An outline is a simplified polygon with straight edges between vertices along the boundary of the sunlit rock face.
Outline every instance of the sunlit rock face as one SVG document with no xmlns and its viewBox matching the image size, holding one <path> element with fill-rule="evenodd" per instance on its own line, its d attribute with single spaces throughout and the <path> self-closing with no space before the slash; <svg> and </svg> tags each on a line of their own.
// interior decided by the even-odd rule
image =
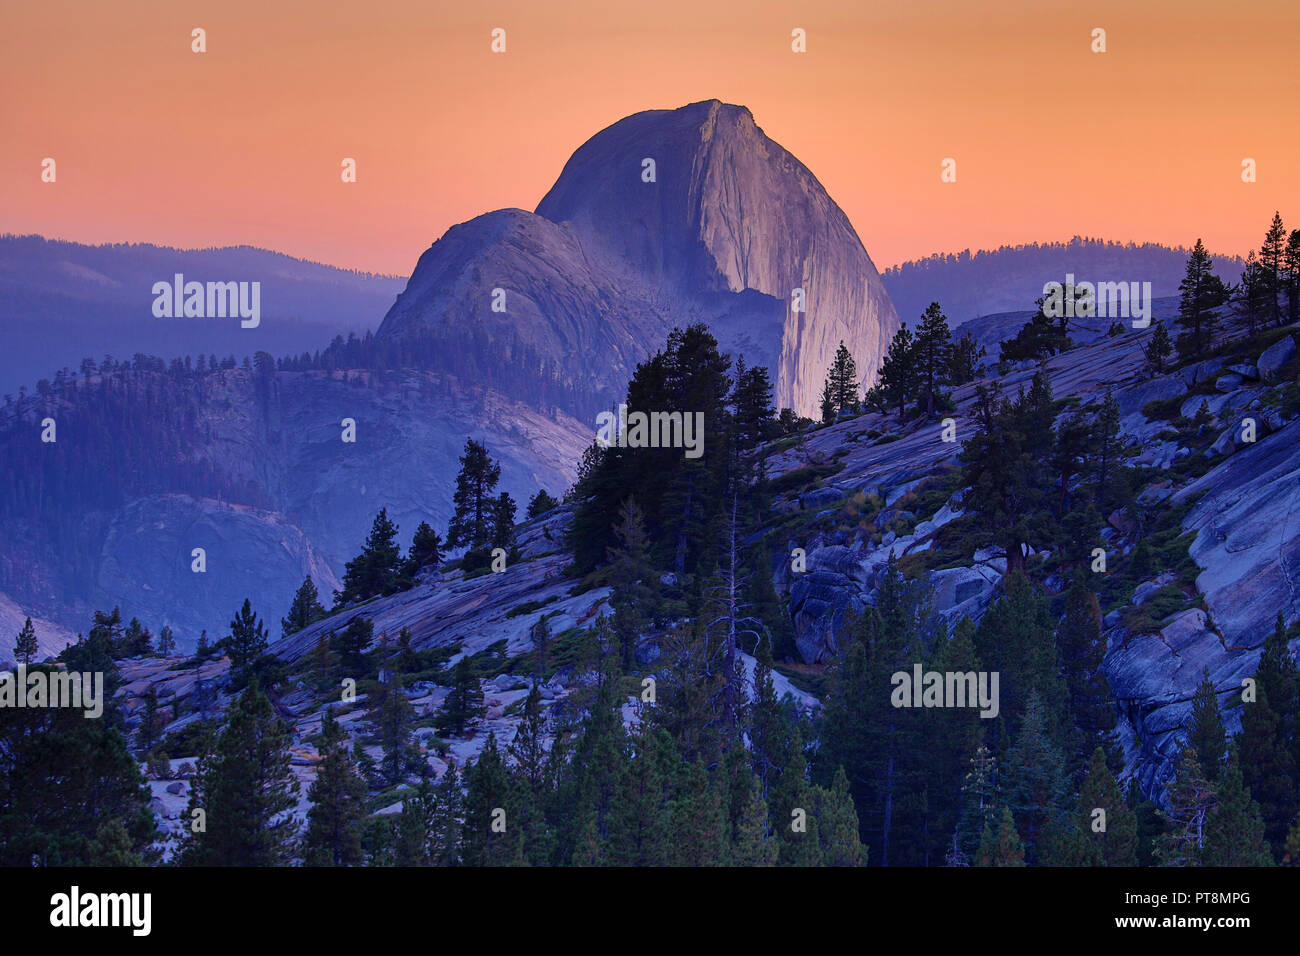
<svg viewBox="0 0 1300 956">
<path fill-rule="evenodd" d="M 399 337 L 414 330 L 480 327 L 496 342 L 516 338 L 562 365 L 571 382 L 592 389 L 620 390 L 637 362 L 658 347 L 671 327 L 705 320 L 726 349 L 772 371 L 778 404 L 814 416 L 826 371 L 841 340 L 852 350 L 864 380 L 870 382 L 899 322 L 874 266 L 848 220 L 807 168 L 762 132 L 747 109 L 711 100 L 672 110 L 639 112 L 598 133 L 576 151 L 534 214 L 505 209 L 452 228 L 422 256 L 407 288 L 386 317 L 379 335 Z"/>
</svg>

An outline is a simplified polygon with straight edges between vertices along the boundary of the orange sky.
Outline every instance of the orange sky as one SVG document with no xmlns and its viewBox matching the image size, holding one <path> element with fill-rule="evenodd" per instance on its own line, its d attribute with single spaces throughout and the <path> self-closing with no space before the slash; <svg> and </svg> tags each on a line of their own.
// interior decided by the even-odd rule
<svg viewBox="0 0 1300 956">
<path fill-rule="evenodd" d="M 750 107 L 760 127 L 810 167 L 849 216 L 879 268 L 935 252 L 1083 236 L 1189 245 L 1200 234 L 1213 251 L 1241 253 L 1258 244 L 1275 207 L 1292 228 L 1300 225 L 1300 129 L 1296 127 L 1300 4 L 1287 0 L 1245 3 L 1024 0 L 1020 2 L 690 0 L 448 3 L 441 0 L 119 0 L 92 2 L 0 0 L 0 230 L 92 242 L 145 241 L 189 247 L 247 243 L 351 268 L 408 274 L 420 253 L 450 225 L 505 205 L 533 209 L 573 150 L 594 133 L 628 113 L 715 97 Z M 938 164 L 949 155 L 957 160 L 958 183 L 941 184 Z M 1247 155 L 1258 160 L 1258 183 L 1242 184 L 1239 164 Z M 344 156 L 358 159 L 359 183 L 339 182 Z M 489 53 L 489 32 L 507 29 L 508 53 Z M 190 52 L 190 30 L 207 29 L 208 53 Z M 1108 53 L 1089 51 L 1093 27 L 1107 29 Z M 808 31 L 808 53 L 789 51 L 793 27 Z M 40 162 L 56 159 L 58 183 L 40 182 Z"/>
</svg>

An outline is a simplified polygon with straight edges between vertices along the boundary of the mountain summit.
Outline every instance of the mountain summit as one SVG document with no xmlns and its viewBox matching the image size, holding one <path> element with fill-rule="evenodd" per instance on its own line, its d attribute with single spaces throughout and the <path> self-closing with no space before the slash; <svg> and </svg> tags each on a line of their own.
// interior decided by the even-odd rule
<svg viewBox="0 0 1300 956">
<path fill-rule="evenodd" d="M 503 209 L 453 227 L 422 256 L 407 288 L 382 322 L 380 337 L 423 333 L 463 342 L 463 324 L 471 321 L 494 342 L 519 342 L 562 369 L 568 385 L 593 394 L 621 390 L 631 370 L 673 325 L 708 321 L 724 347 L 772 370 L 778 403 L 815 416 L 825 372 L 841 339 L 848 345 L 869 382 L 899 322 L 878 273 L 848 219 L 806 167 L 759 129 L 748 109 L 710 100 L 675 109 L 638 112 L 597 133 L 574 153 L 535 213 Z"/>
</svg>

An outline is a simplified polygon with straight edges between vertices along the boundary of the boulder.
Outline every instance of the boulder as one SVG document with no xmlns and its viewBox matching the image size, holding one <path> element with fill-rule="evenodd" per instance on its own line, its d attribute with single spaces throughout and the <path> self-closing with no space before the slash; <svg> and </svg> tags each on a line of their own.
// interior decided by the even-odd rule
<svg viewBox="0 0 1300 956">
<path fill-rule="evenodd" d="M 842 501 L 845 497 L 845 493 L 836 487 L 827 487 L 804 493 L 799 498 L 800 506 L 805 509 L 821 508 Z"/>
<path fill-rule="evenodd" d="M 1256 366 L 1249 364 L 1236 364 L 1228 367 L 1229 371 L 1234 373 L 1240 376 L 1244 379 L 1256 380 L 1260 377 Z"/>
<path fill-rule="evenodd" d="M 1208 376 L 1222 368 L 1225 363 L 1223 359 L 1209 359 L 1180 369 L 1176 374 L 1185 384 L 1189 389 Z"/>
<path fill-rule="evenodd" d="M 1281 368 L 1295 356 L 1297 347 L 1293 336 L 1289 335 L 1284 337 L 1265 350 L 1260 356 L 1256 364 L 1257 369 L 1261 378 L 1268 379 L 1276 378 Z"/>
<path fill-rule="evenodd" d="M 1228 372 L 1218 377 L 1215 382 L 1215 387 L 1218 391 L 1226 393 L 1234 391 L 1243 386 L 1243 378 L 1236 373 Z"/>
<path fill-rule="evenodd" d="M 978 620 L 992 600 L 995 588 L 1003 575 L 987 563 L 974 566 L 939 570 L 929 572 L 929 583 L 932 590 L 933 610 L 944 617 L 950 626 L 966 615 Z"/>
</svg>

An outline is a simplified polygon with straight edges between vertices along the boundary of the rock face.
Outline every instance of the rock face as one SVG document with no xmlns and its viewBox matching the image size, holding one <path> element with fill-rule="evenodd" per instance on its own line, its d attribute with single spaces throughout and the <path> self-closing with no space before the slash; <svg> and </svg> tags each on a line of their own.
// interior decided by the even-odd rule
<svg viewBox="0 0 1300 956">
<path fill-rule="evenodd" d="M 777 403 L 814 415 L 827 367 L 841 339 L 855 355 L 862 378 L 870 381 L 899 322 L 876 270 L 849 221 L 807 169 L 760 130 L 747 109 L 713 100 L 682 107 L 634 114 L 597 134 L 576 152 L 534 214 L 504 209 L 453 228 L 420 259 L 407 290 L 386 317 L 379 335 L 399 337 L 421 328 L 447 328 L 468 322 L 513 329 L 544 356 L 580 365 L 574 381 L 584 387 L 621 389 L 635 363 L 661 344 L 666 331 L 689 315 L 708 322 L 724 347 L 772 370 Z M 505 312 L 492 312 L 494 288 L 505 290 Z"/>
<path fill-rule="evenodd" d="M 174 628 L 180 650 L 192 649 L 202 629 L 215 641 L 247 596 L 273 635 L 303 577 L 311 575 L 326 605 L 349 560 L 359 552 L 375 514 L 382 506 L 399 526 L 398 543 L 404 550 L 420 520 L 444 531 L 451 514 L 458 460 L 468 436 L 484 443 L 502 470 L 499 490 L 509 492 L 522 509 L 539 487 L 558 497 L 573 480 L 576 464 L 590 439 L 583 425 L 559 412 L 544 413 L 489 389 L 472 388 L 443 375 L 416 371 L 386 374 L 382 380 L 367 373 L 278 372 L 260 384 L 256 372 L 234 369 L 207 378 L 192 430 L 202 438 L 180 450 L 250 489 L 259 507 L 176 492 L 145 495 L 112 510 L 84 515 L 87 525 L 104 530 L 87 540 L 94 556 L 87 579 L 58 590 L 37 591 L 45 580 L 9 561 L 3 576 L 3 588 L 23 614 L 41 614 L 72 632 L 86 629 L 92 611 L 120 606 L 124 619 L 138 617 L 155 635 L 164 623 Z M 199 546 L 206 550 L 207 571 L 193 573 L 191 551 Z M 342 420 L 354 420 L 356 442 L 343 442 Z"/>
<path fill-rule="evenodd" d="M 1259 648 L 1273 627 L 1276 614 L 1281 611 L 1288 622 L 1300 617 L 1300 421 L 1295 421 L 1278 431 L 1242 448 L 1217 467 L 1175 495 L 1176 502 L 1198 493 L 1204 493 L 1184 522 L 1186 527 L 1199 533 L 1189 552 L 1203 569 L 1196 582 L 1229 646 Z"/>
<path fill-rule="evenodd" d="M 231 618 L 246 597 L 253 598 L 272 635 L 278 633 L 278 621 L 288 610 L 294 590 L 309 575 L 326 598 L 340 584 L 329 564 L 317 551 L 306 535 L 279 514 L 176 494 L 137 499 L 115 517 L 104 546 L 97 583 L 105 604 L 120 605 L 156 632 L 166 624 L 187 639 L 208 628 L 211 642 L 222 635 L 212 633 Z M 192 570 L 192 549 L 203 548 L 205 569 L 201 574 Z"/>
<path fill-rule="evenodd" d="M 1267 379 L 1276 377 L 1280 369 L 1296 355 L 1296 344 L 1293 336 L 1287 335 L 1265 350 L 1260 356 L 1256 366 L 1260 376 Z"/>
</svg>

